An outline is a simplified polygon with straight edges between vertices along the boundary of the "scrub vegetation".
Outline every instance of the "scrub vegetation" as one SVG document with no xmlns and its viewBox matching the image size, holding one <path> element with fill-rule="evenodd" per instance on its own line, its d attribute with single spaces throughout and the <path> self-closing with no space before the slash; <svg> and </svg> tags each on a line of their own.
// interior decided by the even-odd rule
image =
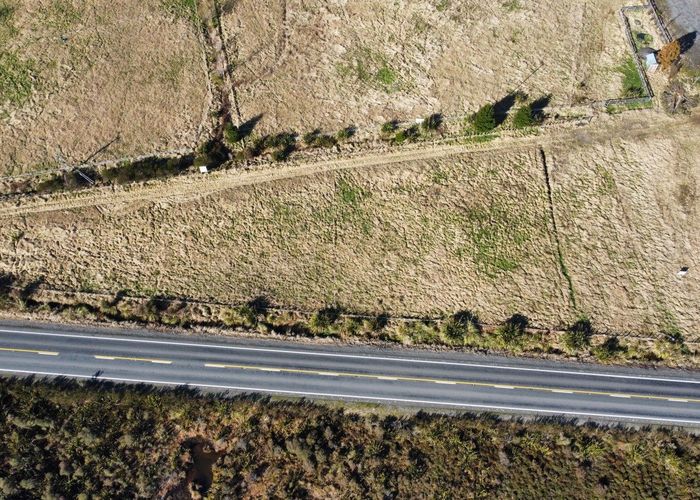
<svg viewBox="0 0 700 500">
<path fill-rule="evenodd" d="M 436 497 L 549 498 L 553 496 L 571 498 L 693 498 L 700 488 L 700 438 L 679 430 L 609 428 L 546 420 L 530 422 L 505 421 L 493 416 L 449 416 L 425 413 L 394 415 L 390 410 L 361 404 L 346 410 L 307 402 L 276 402 L 261 398 L 200 395 L 190 389 L 158 389 L 87 381 L 80 383 L 61 380 L 54 383 L 0 379 L 0 435 L 4 436 L 0 454 L 0 495 L 4 498 L 197 498 L 205 492 L 211 498 L 292 498 L 432 498 Z"/>
</svg>

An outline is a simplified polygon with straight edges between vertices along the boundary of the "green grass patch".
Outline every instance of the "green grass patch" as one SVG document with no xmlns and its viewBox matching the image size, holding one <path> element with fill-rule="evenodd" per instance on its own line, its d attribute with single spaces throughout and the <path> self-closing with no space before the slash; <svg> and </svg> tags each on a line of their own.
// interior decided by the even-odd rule
<svg viewBox="0 0 700 500">
<path fill-rule="evenodd" d="M 183 19 L 196 25 L 197 20 L 197 4 L 196 0 L 161 0 L 161 6 L 165 11 L 179 19 Z"/>
<path fill-rule="evenodd" d="M 623 64 L 619 66 L 618 71 L 623 75 L 622 88 L 622 93 L 623 97 L 630 98 L 645 97 L 646 93 L 643 82 L 636 65 L 631 56 L 625 60 Z"/>
<path fill-rule="evenodd" d="M 31 60 L 25 60 L 21 58 L 14 52 L 0 52 L 0 104 L 9 103 L 14 106 L 22 106 L 30 97 L 33 90 L 33 83 L 35 68 L 35 63 Z"/>
<path fill-rule="evenodd" d="M 653 108 L 653 103 L 650 99 L 646 101 L 636 101 L 627 103 L 617 104 L 610 104 L 606 106 L 606 112 L 609 114 L 616 114 L 621 113 L 627 111 L 636 110 L 649 109 Z"/>
</svg>

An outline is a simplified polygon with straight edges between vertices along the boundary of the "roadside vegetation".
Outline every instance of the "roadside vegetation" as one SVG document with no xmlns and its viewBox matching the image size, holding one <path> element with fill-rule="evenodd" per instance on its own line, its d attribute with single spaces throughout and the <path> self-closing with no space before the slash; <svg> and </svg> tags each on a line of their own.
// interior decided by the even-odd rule
<svg viewBox="0 0 700 500">
<path fill-rule="evenodd" d="M 561 330 L 534 328 L 526 316 L 516 313 L 497 325 L 485 325 L 472 311 L 460 311 L 448 316 L 422 319 L 395 318 L 385 314 L 373 315 L 354 314 L 336 306 L 329 306 L 313 312 L 289 310 L 275 307 L 262 298 L 240 305 L 220 305 L 195 302 L 166 296 L 136 297 L 124 291 L 112 296 L 89 293 L 59 297 L 41 292 L 41 282 L 22 283 L 11 276 L 0 274 L 0 313 L 30 313 L 38 316 L 57 317 L 69 321 L 122 322 L 189 329 L 196 328 L 216 328 L 221 333 L 234 333 L 313 338 L 329 338 L 344 341 L 385 342 L 404 345 L 567 357 L 604 363 L 661 364 L 695 366 L 697 351 L 688 347 L 681 332 L 671 325 L 656 342 L 648 342 L 597 333 L 590 319 L 584 316 Z"/>
<path fill-rule="evenodd" d="M 700 488 L 700 438 L 680 430 L 644 428 L 636 430 L 583 425 L 549 419 L 524 422 L 485 415 L 392 414 L 391 410 L 371 405 L 352 405 L 347 409 L 307 402 L 275 401 L 251 396 L 229 397 L 199 394 L 190 388 L 160 389 L 144 386 L 125 386 L 92 380 L 81 382 L 2 379 L 0 383 L 0 434 L 5 437 L 0 452 L 0 495 L 4 498 L 198 498 L 205 493 L 211 498 L 309 497 L 388 498 L 482 497 L 497 498 L 630 498 L 692 498 Z"/>
</svg>

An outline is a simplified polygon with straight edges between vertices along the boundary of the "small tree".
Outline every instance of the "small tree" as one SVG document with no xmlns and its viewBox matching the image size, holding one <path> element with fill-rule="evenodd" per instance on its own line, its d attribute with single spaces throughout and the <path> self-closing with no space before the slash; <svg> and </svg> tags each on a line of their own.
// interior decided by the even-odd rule
<svg viewBox="0 0 700 500">
<path fill-rule="evenodd" d="M 662 70 L 666 71 L 671 69 L 674 64 L 679 58 L 681 54 L 681 46 L 679 40 L 675 40 L 662 47 L 658 54 L 658 57 Z"/>
<path fill-rule="evenodd" d="M 394 132 L 397 128 L 397 122 L 394 120 L 393 120 L 385 122 L 382 126 L 381 129 L 382 134 L 390 134 Z"/>
<path fill-rule="evenodd" d="M 231 145 L 238 143 L 242 139 L 242 135 L 239 128 L 230 122 L 230 121 L 225 124 L 223 134 L 224 132 L 224 137 L 227 142 Z"/>
<path fill-rule="evenodd" d="M 490 132 L 497 127 L 494 105 L 490 104 L 486 104 L 479 109 L 472 117 L 471 120 L 474 130 L 478 133 L 483 133 Z"/>
<path fill-rule="evenodd" d="M 525 104 L 517 110 L 513 118 L 513 126 L 518 129 L 529 127 L 535 125 L 536 122 L 531 104 Z"/>
<path fill-rule="evenodd" d="M 572 325 L 564 335 L 564 344 L 569 351 L 578 351 L 590 346 L 591 337 L 593 333 L 593 329 L 590 320 L 584 317 L 583 317 Z"/>
<path fill-rule="evenodd" d="M 424 131 L 435 131 L 439 129 L 442 124 L 442 114 L 436 113 L 425 118 L 422 123 L 421 126 Z"/>
</svg>

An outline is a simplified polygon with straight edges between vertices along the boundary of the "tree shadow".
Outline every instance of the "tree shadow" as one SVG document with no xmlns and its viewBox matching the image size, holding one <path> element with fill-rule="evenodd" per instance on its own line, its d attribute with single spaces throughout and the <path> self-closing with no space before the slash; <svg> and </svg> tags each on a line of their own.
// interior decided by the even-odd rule
<svg viewBox="0 0 700 500">
<path fill-rule="evenodd" d="M 256 126 L 263 117 L 262 113 L 257 115 L 242 123 L 238 128 L 240 135 L 241 139 L 244 139 L 250 136 Z"/>
<path fill-rule="evenodd" d="M 538 122 L 544 121 L 544 111 L 549 105 L 552 99 L 552 94 L 548 94 L 543 96 L 542 96 L 532 102 L 531 106 L 533 113 L 533 118 Z"/>
<path fill-rule="evenodd" d="M 512 92 L 507 95 L 495 103 L 493 106 L 496 123 L 496 126 L 499 126 L 504 123 L 507 117 L 510 110 L 514 105 L 516 101 L 516 94 Z"/>
<path fill-rule="evenodd" d="M 527 328 L 529 324 L 529 318 L 521 314 L 516 313 L 506 320 L 505 324 L 514 328 L 521 332 Z"/>
<path fill-rule="evenodd" d="M 696 31 L 691 32 L 687 33 L 678 39 L 680 46 L 681 54 L 688 52 L 695 44 L 698 32 Z"/>
<path fill-rule="evenodd" d="M 258 315 L 266 315 L 269 308 L 271 304 L 268 298 L 264 296 L 258 296 L 249 301 L 247 305 Z"/>
</svg>

